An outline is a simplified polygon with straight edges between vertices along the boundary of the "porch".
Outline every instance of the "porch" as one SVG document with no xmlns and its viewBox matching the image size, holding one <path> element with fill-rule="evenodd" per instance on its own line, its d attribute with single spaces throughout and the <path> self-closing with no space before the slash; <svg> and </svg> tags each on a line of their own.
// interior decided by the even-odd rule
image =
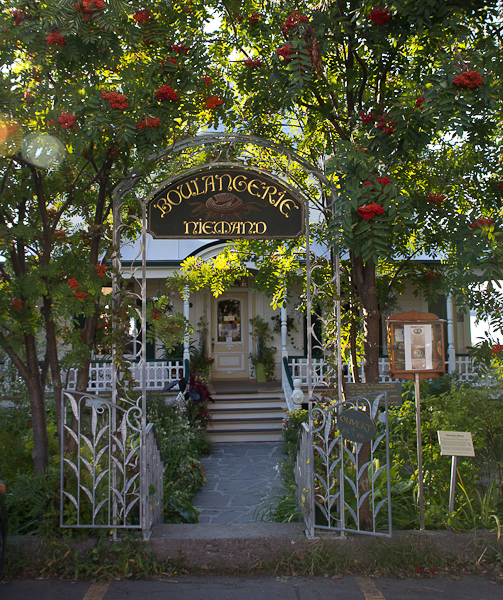
<svg viewBox="0 0 503 600">
<path fill-rule="evenodd" d="M 167 383 L 181 379 L 184 374 L 183 359 L 174 360 L 152 360 L 147 362 L 147 390 L 161 392 Z M 87 391 L 95 393 L 111 391 L 112 371 L 111 361 L 95 361 L 91 364 L 89 385 Z M 457 355 L 455 359 L 455 368 L 453 372 L 457 374 L 461 381 L 471 382 L 476 376 L 471 357 L 467 355 Z M 300 379 L 303 387 L 307 385 L 307 377 L 308 371 L 307 358 L 288 357 L 289 372 L 292 379 Z M 313 358 L 314 385 L 323 385 L 327 369 L 327 364 L 323 358 Z M 385 383 L 400 380 L 389 377 L 389 365 L 387 357 L 380 357 L 379 364 L 380 382 Z M 214 381 L 215 386 L 227 386 L 235 392 L 247 391 L 244 380 L 234 381 Z M 66 375 L 66 389 L 75 390 L 77 371 L 71 368 Z M 135 389 L 141 389 L 142 379 L 141 367 L 133 365 L 132 375 L 135 381 Z M 343 371 L 348 382 L 353 382 L 349 365 L 343 365 Z M 256 386 L 256 379 L 249 379 L 250 384 Z M 268 384 L 257 384 L 265 389 L 269 388 Z M 240 385 L 244 389 L 237 389 Z"/>
</svg>

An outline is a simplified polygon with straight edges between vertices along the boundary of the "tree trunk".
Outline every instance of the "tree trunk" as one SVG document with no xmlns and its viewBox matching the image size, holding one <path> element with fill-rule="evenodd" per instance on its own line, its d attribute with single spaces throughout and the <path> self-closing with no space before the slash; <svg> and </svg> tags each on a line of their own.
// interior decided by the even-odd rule
<svg viewBox="0 0 503 600">
<path fill-rule="evenodd" d="M 26 364 L 22 361 L 21 357 L 10 348 L 6 348 L 7 353 L 18 370 L 19 373 L 25 382 L 28 389 L 31 409 L 31 419 L 33 435 L 33 451 L 32 456 L 33 460 L 34 474 L 37 475 L 44 473 L 49 465 L 49 453 L 44 391 L 41 380 L 35 337 L 31 334 L 25 334 L 24 338 L 26 351 Z"/>
<path fill-rule="evenodd" d="M 58 440 L 60 453 L 65 452 L 61 445 L 62 416 L 61 413 L 61 399 L 63 387 L 61 377 L 61 372 L 58 353 L 58 344 L 55 324 L 52 318 L 52 298 L 45 296 L 43 299 L 43 308 L 42 310 L 45 324 L 47 356 L 51 371 L 51 377 L 54 394 L 57 423 Z"/>
<path fill-rule="evenodd" d="M 376 283 L 376 266 L 372 263 L 364 265 L 361 256 L 352 258 L 353 275 L 356 287 L 363 306 L 365 334 L 364 339 L 364 371 L 366 383 L 379 383 L 379 325 L 380 313 L 378 302 Z M 373 522 L 368 494 L 360 509 L 360 528 L 364 530 L 371 530 Z M 362 446 L 358 458 L 358 470 L 369 461 L 371 442 L 364 442 Z M 371 490 L 367 469 L 365 469 L 358 483 L 359 498 Z"/>
</svg>

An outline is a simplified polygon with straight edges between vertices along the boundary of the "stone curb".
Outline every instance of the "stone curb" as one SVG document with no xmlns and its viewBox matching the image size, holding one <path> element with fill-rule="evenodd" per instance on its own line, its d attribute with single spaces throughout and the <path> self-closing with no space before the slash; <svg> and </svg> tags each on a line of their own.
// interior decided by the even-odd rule
<svg viewBox="0 0 503 600">
<path fill-rule="evenodd" d="M 486 558 L 494 553 L 497 542 L 497 532 L 481 531 L 458 533 L 443 531 L 395 531 L 392 538 L 363 535 L 352 535 L 344 539 L 333 534 L 325 535 L 312 540 L 306 538 L 301 523 L 248 523 L 244 524 L 176 524 L 155 526 L 149 543 L 157 560 L 162 561 L 168 557 L 174 559 L 183 558 L 187 567 L 210 568 L 231 568 L 261 561 L 273 561 L 287 554 L 298 553 L 309 549 L 322 540 L 331 546 L 336 554 L 350 554 L 352 558 L 364 557 L 371 548 L 373 552 L 386 551 L 398 543 L 403 549 L 421 544 L 424 548 L 433 547 L 445 555 L 454 557 L 461 561 L 478 561 L 483 554 Z M 16 547 L 34 556 L 41 556 L 47 541 L 33 536 L 11 536 L 7 547 Z M 82 556 L 97 544 L 96 537 L 77 542 L 68 539 L 68 545 Z"/>
</svg>

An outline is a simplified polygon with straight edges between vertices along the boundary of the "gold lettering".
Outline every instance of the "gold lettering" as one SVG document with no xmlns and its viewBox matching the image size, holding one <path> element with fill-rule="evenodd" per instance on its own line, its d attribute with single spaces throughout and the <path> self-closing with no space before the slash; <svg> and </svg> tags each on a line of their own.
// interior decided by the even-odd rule
<svg viewBox="0 0 503 600">
<path fill-rule="evenodd" d="M 259 180 L 255 179 L 252 179 L 248 184 L 248 192 L 250 195 L 254 195 L 258 197 L 260 197 L 260 194 L 253 191 L 253 189 L 258 189 L 258 184 L 254 182 L 259 182 L 260 184 Z"/>
<path fill-rule="evenodd" d="M 288 210 L 294 209 L 298 209 L 299 208 L 296 204 L 294 200 L 286 198 L 280 203 L 279 208 L 280 212 L 285 215 L 286 219 L 287 218 L 289 217 L 289 213 L 284 211 L 284 208 Z"/>
<path fill-rule="evenodd" d="M 267 195 L 269 195 L 269 203 L 275 206 L 277 205 L 274 202 L 273 197 L 277 192 L 277 188 L 273 186 L 267 186 L 265 189 L 264 193 L 261 198 L 265 200 Z M 269 192 L 269 190 L 273 190 L 273 193 Z"/>
<path fill-rule="evenodd" d="M 288 192 L 284 191 L 283 191 L 278 198 L 274 203 L 270 200 L 270 201 L 273 205 L 273 206 L 277 207 L 280 202 L 286 194 Z"/>
<path fill-rule="evenodd" d="M 177 205 L 181 204 L 182 200 L 182 198 L 180 194 L 177 190 L 170 190 L 170 191 L 167 195 L 167 201 L 172 205 Z M 178 202 L 175 201 L 170 198 L 171 193 L 172 194 L 176 194 L 178 197 Z"/>
<path fill-rule="evenodd" d="M 247 187 L 246 181 L 247 177 L 243 175 L 239 175 L 234 178 L 234 179 L 232 183 L 233 186 L 235 191 L 239 192 L 240 191 L 245 191 Z M 241 177 L 241 181 L 237 181 L 240 179 Z M 242 187 L 237 187 L 240 186 Z"/>
<path fill-rule="evenodd" d="M 193 191 L 193 195 L 196 196 L 201 194 L 200 189 L 199 191 L 197 180 L 198 182 L 198 178 L 196 177 L 195 179 L 191 180 L 192 185 L 193 184 L 195 191 L 194 193 Z"/>
<path fill-rule="evenodd" d="M 205 182 L 205 189 L 204 191 L 205 193 L 209 191 L 209 187 L 211 184 L 211 191 L 213 192 L 217 191 L 215 189 L 215 184 L 214 177 L 213 175 L 209 175 L 207 176 L 203 176 L 203 178 L 202 178 Z"/>
<path fill-rule="evenodd" d="M 260 235 L 265 233 L 267 229 L 267 226 L 265 222 L 260 222 L 256 223 L 256 233 Z M 262 226 L 262 231 L 259 231 L 259 226 Z"/>
<path fill-rule="evenodd" d="M 193 221 L 184 221 L 185 227 L 185 235 L 195 235 L 199 232 L 197 232 L 198 224 L 200 225 L 200 223 Z M 192 230 L 192 232 L 189 231 L 189 225 L 193 225 Z"/>
<path fill-rule="evenodd" d="M 231 175 L 226 173 L 227 174 L 219 175 L 215 175 L 216 178 L 220 180 L 220 186 L 219 190 L 222 191 L 223 187 L 223 181 L 224 177 L 228 177 L 229 181 L 228 182 L 227 190 L 230 191 L 232 190 L 232 179 Z"/>
<path fill-rule="evenodd" d="M 202 226 L 203 234 L 208 235 L 213 234 L 214 232 L 214 228 L 215 222 L 211 221 L 207 222 L 205 222 Z M 213 226 L 213 230 L 211 231 L 207 231 L 207 226 L 209 226 L 211 225 Z"/>
<path fill-rule="evenodd" d="M 243 234 L 246 234 L 250 235 L 254 233 L 254 223 L 249 221 L 245 221 L 247 222 L 243 222 Z M 246 225 L 249 225 L 248 230 L 246 233 Z"/>
<path fill-rule="evenodd" d="M 180 192 L 181 196 L 186 200 L 190 198 L 193 194 L 192 189 L 191 191 L 190 184 L 192 182 L 185 182 L 177 187 L 177 188 Z M 183 192 L 183 187 L 186 186 L 188 194 L 187 196 Z"/>
<path fill-rule="evenodd" d="M 158 208 L 161 212 L 161 218 L 164 218 L 165 214 L 171 211 L 172 206 L 168 203 L 166 198 L 159 198 L 155 204 L 154 203 L 154 207 Z"/>
<path fill-rule="evenodd" d="M 231 235 L 243 235 L 244 231 L 244 224 L 241 222 L 233 222 L 232 224 L 232 228 L 230 232 Z"/>
</svg>

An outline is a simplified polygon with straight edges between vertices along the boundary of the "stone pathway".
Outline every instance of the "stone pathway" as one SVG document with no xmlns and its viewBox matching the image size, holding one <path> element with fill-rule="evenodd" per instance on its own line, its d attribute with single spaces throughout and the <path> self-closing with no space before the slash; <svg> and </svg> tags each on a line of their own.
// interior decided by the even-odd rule
<svg viewBox="0 0 503 600">
<path fill-rule="evenodd" d="M 281 442 L 248 442 L 244 443 L 214 443 L 211 455 L 202 459 L 202 464 L 206 474 L 207 482 L 192 500 L 193 506 L 201 509 L 199 523 L 248 523 L 260 520 L 254 515 L 261 500 L 267 497 L 272 499 L 281 489 L 281 479 L 276 467 L 277 463 L 287 459 L 281 450 Z"/>
</svg>

